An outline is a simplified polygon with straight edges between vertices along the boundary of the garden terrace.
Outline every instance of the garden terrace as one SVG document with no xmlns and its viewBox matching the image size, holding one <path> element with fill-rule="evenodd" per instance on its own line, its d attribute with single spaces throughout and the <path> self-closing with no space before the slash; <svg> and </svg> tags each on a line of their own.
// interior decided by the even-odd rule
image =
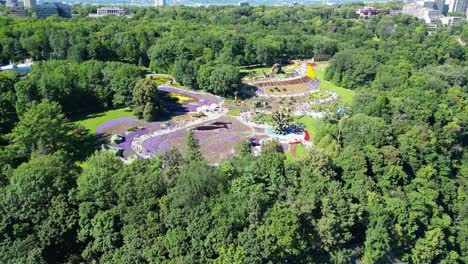
<svg viewBox="0 0 468 264">
<path fill-rule="evenodd" d="M 257 96 L 266 96 L 287 97 L 291 97 L 304 95 L 312 92 L 319 87 L 320 81 L 316 79 L 310 78 L 306 76 L 299 79 L 289 80 L 285 80 L 269 81 L 261 83 L 255 84 L 256 88 L 255 92 Z"/>
<path fill-rule="evenodd" d="M 163 93 L 163 98 L 165 94 L 168 98 L 172 97 L 180 98 L 184 97 L 189 99 L 187 100 L 164 100 L 163 104 L 165 108 L 168 112 L 179 114 L 183 114 L 191 112 L 196 112 L 198 107 L 205 106 L 209 106 L 213 104 L 218 104 L 223 101 L 220 97 L 216 96 L 206 93 L 191 91 L 169 86 L 159 86 L 158 90 Z"/>
<path fill-rule="evenodd" d="M 288 80 L 266 80 L 263 82 L 255 83 L 256 86 L 259 87 L 280 86 L 284 86 L 298 84 L 302 84 L 307 82 L 311 80 L 311 78 L 310 78 L 306 76 L 296 79 Z"/>
<path fill-rule="evenodd" d="M 214 121 L 211 121 L 192 127 L 194 135 L 199 141 L 200 145 L 200 149 L 204 157 L 208 159 L 212 163 L 216 163 L 224 159 L 227 159 L 233 152 L 234 146 L 244 140 L 247 140 L 255 135 L 255 131 L 238 121 L 235 117 L 224 116 Z M 149 151 L 151 155 L 169 150 L 173 146 L 183 153 L 185 150 L 185 138 L 187 137 L 189 128 L 184 128 L 165 134 L 149 138 L 143 142 L 144 147 Z M 211 129 L 204 130 L 207 127 Z M 128 153 L 132 153 L 131 149 Z"/>
<path fill-rule="evenodd" d="M 131 129 L 140 127 L 145 128 L 148 130 L 155 130 L 160 129 L 163 122 L 147 122 L 141 121 L 137 119 L 128 117 L 122 117 L 124 118 L 119 118 L 108 121 L 100 125 L 96 129 L 96 133 L 99 137 L 108 138 L 109 136 L 118 134 L 123 135 L 127 135 L 129 130 L 133 130 Z"/>
</svg>

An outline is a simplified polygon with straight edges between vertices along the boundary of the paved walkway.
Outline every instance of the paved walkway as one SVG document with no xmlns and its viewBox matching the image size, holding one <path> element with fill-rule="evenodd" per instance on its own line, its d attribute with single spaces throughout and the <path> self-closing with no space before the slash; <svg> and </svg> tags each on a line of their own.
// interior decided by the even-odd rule
<svg viewBox="0 0 468 264">
<path fill-rule="evenodd" d="M 211 114 L 204 117 L 191 122 L 188 122 L 180 126 L 173 128 L 164 129 L 160 130 L 134 138 L 131 144 L 132 149 L 136 154 L 142 158 L 146 159 L 152 157 L 151 153 L 144 147 L 144 142 L 149 139 L 155 137 L 174 132 L 179 130 L 186 129 L 190 127 L 195 126 L 207 122 L 215 120 L 227 114 L 228 110 L 223 107 L 221 112 L 217 114 Z"/>
<path fill-rule="evenodd" d="M 172 89 L 178 90 L 182 93 L 188 93 L 214 96 L 220 99 L 218 112 L 205 112 L 206 116 L 196 120 L 165 129 L 160 130 L 134 138 L 131 144 L 132 150 L 140 157 L 144 159 L 152 158 L 153 154 L 148 151 L 144 146 L 144 142 L 149 139 L 184 129 L 204 123 L 216 120 L 216 119 L 220 118 L 228 113 L 228 109 L 223 106 L 224 102 L 224 98 L 207 93 L 202 92 L 190 91 L 175 87 L 169 86 Z M 322 103 L 330 102 L 338 99 L 338 95 L 335 92 L 327 91 L 333 95 L 326 98 L 313 100 L 313 101 L 305 103 L 299 106 L 293 113 L 294 116 L 299 115 L 309 115 L 315 117 L 323 117 L 324 113 L 320 112 L 312 112 L 308 110 L 311 106 Z M 272 126 L 265 124 L 259 124 L 252 121 L 250 112 L 245 112 L 235 117 L 242 123 L 249 127 L 254 131 L 254 128 L 268 128 Z M 303 140 L 304 136 L 303 134 L 293 134 L 295 135 L 279 136 L 278 137 L 270 135 L 270 139 L 275 139 L 285 143 L 295 141 L 299 141 L 307 147 L 313 144 L 310 142 Z M 273 97 L 291 97 L 300 96 L 321 91 L 320 89 L 304 93 L 282 96 L 270 96 Z M 257 133 L 261 135 L 265 133 Z"/>
<path fill-rule="evenodd" d="M 330 91 L 325 91 L 331 94 L 332 95 L 326 98 L 318 99 L 317 99 L 307 102 L 299 106 L 293 111 L 292 115 L 296 116 L 309 115 L 313 117 L 323 117 L 325 113 L 321 112 L 314 112 L 309 110 L 310 107 L 318 104 L 330 102 L 334 101 L 338 99 L 338 94 L 334 92 Z M 320 91 L 324 91 L 322 90 L 317 90 Z"/>
<path fill-rule="evenodd" d="M 221 97 L 201 92 L 189 91 L 175 87 L 169 87 L 172 89 L 178 90 L 182 93 L 186 92 L 188 93 L 214 96 L 220 99 L 220 101 L 218 104 L 220 107 L 220 112 L 210 113 L 212 112 L 207 112 L 205 117 L 189 122 L 187 122 L 178 126 L 160 130 L 155 131 L 151 133 L 143 135 L 139 137 L 135 137 L 132 142 L 131 145 L 132 150 L 140 157 L 145 159 L 153 157 L 152 155 L 144 146 L 144 142 L 149 139 L 155 137 L 174 132 L 180 130 L 189 128 L 189 127 L 198 125 L 207 122 L 215 120 L 227 114 L 229 110 L 221 106 L 224 104 L 224 99 Z"/>
</svg>

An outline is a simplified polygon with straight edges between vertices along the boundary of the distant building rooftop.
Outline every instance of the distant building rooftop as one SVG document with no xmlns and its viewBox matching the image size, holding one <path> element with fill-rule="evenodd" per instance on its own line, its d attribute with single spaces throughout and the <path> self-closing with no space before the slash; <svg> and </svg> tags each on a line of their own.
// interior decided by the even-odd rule
<svg viewBox="0 0 468 264">
<path fill-rule="evenodd" d="M 97 9 L 97 14 L 98 16 L 113 15 L 122 16 L 126 13 L 124 9 L 119 7 L 103 7 Z"/>
<path fill-rule="evenodd" d="M 29 60 L 25 60 L 24 63 L 20 64 L 15 64 L 15 63 L 10 61 L 10 64 L 5 66 L 0 66 L 0 71 L 15 71 L 19 73 L 21 75 L 27 75 L 30 71 L 32 64 L 33 66 L 33 61 Z"/>
<path fill-rule="evenodd" d="M 359 9 L 355 11 L 357 15 L 361 18 L 367 19 L 373 16 L 375 16 L 379 15 L 382 11 L 382 9 L 378 9 L 374 7 L 364 7 L 363 9 Z"/>
</svg>

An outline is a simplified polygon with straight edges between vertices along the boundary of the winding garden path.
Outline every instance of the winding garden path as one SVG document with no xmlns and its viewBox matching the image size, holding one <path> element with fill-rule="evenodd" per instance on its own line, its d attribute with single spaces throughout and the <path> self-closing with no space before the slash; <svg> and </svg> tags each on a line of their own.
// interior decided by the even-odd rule
<svg viewBox="0 0 468 264">
<path fill-rule="evenodd" d="M 152 132 L 153 133 L 143 135 L 139 137 L 135 137 L 132 142 L 131 145 L 132 150 L 140 157 L 146 159 L 152 157 L 150 152 L 144 147 L 144 142 L 149 139 L 155 137 L 174 132 L 207 122 L 215 120 L 227 114 L 228 113 L 228 109 L 221 106 L 224 104 L 224 98 L 217 96 L 215 96 L 221 100 L 218 104 L 220 107 L 220 113 L 209 114 L 202 118 L 195 120 L 191 122 L 187 122 L 182 125 L 178 126 L 175 128 L 169 128 L 156 131 Z M 191 91 L 189 91 L 175 87 L 171 87 L 172 89 L 177 90 L 182 93 L 189 93 L 203 95 L 207 95 L 214 96 L 213 95 L 206 93 Z"/>
<path fill-rule="evenodd" d="M 224 102 L 224 98 L 207 93 L 188 90 L 183 89 L 171 86 L 165 86 L 181 93 L 214 96 L 220 100 L 218 103 L 219 111 L 214 113 L 207 113 L 205 117 L 189 122 L 187 122 L 174 128 L 169 128 L 160 130 L 134 138 L 131 144 L 131 149 L 140 157 L 144 159 L 152 158 L 152 154 L 145 148 L 144 143 L 145 141 L 155 137 L 171 133 L 218 119 L 224 116 L 228 113 L 228 109 L 223 106 Z M 313 116 L 317 114 L 306 110 L 310 107 L 317 104 L 334 101 L 338 99 L 338 95 L 334 92 L 328 91 L 331 95 L 330 97 L 314 100 L 301 105 L 293 112 L 293 115 L 306 115 L 308 114 Z M 249 115 L 245 115 L 245 113 L 242 113 L 235 118 L 247 126 L 251 129 L 253 134 L 266 135 L 265 133 L 256 132 L 255 128 L 267 128 L 272 126 L 264 124 L 258 124 L 251 121 Z M 272 95 L 262 95 L 265 97 L 296 97 L 311 94 L 322 90 L 313 90 L 305 93 L 293 94 L 284 96 Z"/>
</svg>

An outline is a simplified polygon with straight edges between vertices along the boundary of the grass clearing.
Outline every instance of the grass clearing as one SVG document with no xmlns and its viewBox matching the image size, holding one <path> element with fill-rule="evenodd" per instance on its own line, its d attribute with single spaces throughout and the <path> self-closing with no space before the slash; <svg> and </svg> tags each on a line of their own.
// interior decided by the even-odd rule
<svg viewBox="0 0 468 264">
<path fill-rule="evenodd" d="M 313 118 L 307 115 L 303 115 L 305 116 L 297 116 L 293 117 L 294 120 L 300 122 L 304 124 L 304 128 L 308 131 L 311 138 L 311 139 L 315 138 L 316 134 L 319 129 L 321 129 L 322 124 L 323 124 L 321 119 L 319 118 Z"/>
<path fill-rule="evenodd" d="M 228 115 L 234 116 L 238 116 L 240 114 L 241 110 L 241 108 L 239 107 L 235 107 L 231 109 L 230 109 L 228 113 Z"/>
<path fill-rule="evenodd" d="M 296 159 L 296 157 L 293 157 L 292 153 L 291 152 L 289 147 L 284 153 L 286 158 L 286 160 L 291 161 Z"/>
<path fill-rule="evenodd" d="M 320 80 L 320 82 L 319 89 L 326 90 L 330 90 L 336 92 L 344 103 L 348 105 L 351 105 L 353 97 L 354 97 L 355 93 L 355 91 L 337 86 L 330 82 L 324 79 L 325 70 L 318 69 L 314 69 L 316 76 L 316 78 Z"/>
<path fill-rule="evenodd" d="M 293 117 L 294 121 L 300 122 L 304 124 L 305 130 L 309 132 L 311 139 L 315 138 L 317 133 L 321 128 L 323 124 L 322 119 L 318 118 L 313 118 L 307 115 L 303 115 L 305 116 L 297 116 Z M 287 160 L 296 160 L 301 157 L 305 149 L 306 148 L 302 145 L 297 145 L 295 148 L 295 157 L 294 157 L 289 149 L 285 152 L 285 153 Z"/>
<path fill-rule="evenodd" d="M 287 160 L 291 161 L 300 159 L 302 155 L 303 151 L 304 153 L 305 147 L 301 144 L 299 144 L 294 147 L 295 149 L 295 157 L 291 152 L 291 145 L 284 153 L 285 155 Z"/>
<path fill-rule="evenodd" d="M 252 120 L 258 123 L 264 124 L 273 125 L 273 115 L 271 114 L 258 113 Z"/>
<path fill-rule="evenodd" d="M 123 108 L 119 109 L 115 109 L 102 112 L 98 113 L 89 114 L 84 116 L 78 117 L 72 121 L 88 129 L 93 134 L 95 133 L 98 126 L 108 121 L 119 118 L 126 117 L 136 118 L 132 113 L 131 109 L 127 108 Z"/>
<path fill-rule="evenodd" d="M 271 67 L 260 67 L 256 68 L 246 69 L 247 68 L 240 69 L 240 73 L 251 73 L 255 75 L 259 75 L 263 74 L 263 70 L 264 71 L 268 74 L 269 73 L 271 73 Z"/>
</svg>

